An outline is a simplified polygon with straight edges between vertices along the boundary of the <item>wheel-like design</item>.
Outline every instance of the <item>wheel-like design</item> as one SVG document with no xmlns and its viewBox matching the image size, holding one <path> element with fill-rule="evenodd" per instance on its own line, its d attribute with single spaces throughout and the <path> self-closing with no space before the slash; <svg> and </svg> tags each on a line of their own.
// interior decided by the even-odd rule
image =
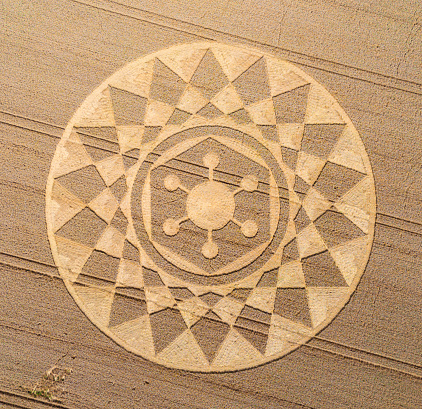
<svg viewBox="0 0 422 409">
<path fill-rule="evenodd" d="M 91 321 L 120 345 L 133 352 L 165 366 L 196 371 L 230 371 L 252 367 L 280 357 L 309 340 L 338 314 L 352 294 L 366 266 L 373 240 L 375 212 L 375 190 L 370 164 L 358 132 L 334 98 L 320 85 L 296 66 L 255 50 L 213 43 L 195 43 L 167 49 L 130 63 L 99 86 L 80 107 L 68 125 L 53 160 L 47 186 L 47 225 L 53 256 L 68 290 Z"/>
</svg>

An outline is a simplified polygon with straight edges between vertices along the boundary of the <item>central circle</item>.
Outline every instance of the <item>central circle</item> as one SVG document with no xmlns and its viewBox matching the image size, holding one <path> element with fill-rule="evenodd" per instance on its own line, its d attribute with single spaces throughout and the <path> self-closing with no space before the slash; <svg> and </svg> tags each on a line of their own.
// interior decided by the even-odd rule
<svg viewBox="0 0 422 409">
<path fill-rule="evenodd" d="M 221 183 L 213 181 L 208 181 L 196 186 L 189 194 L 187 200 L 187 211 L 188 217 L 192 220 L 194 224 L 203 229 L 210 230 L 217 230 L 225 226 L 233 217 L 235 209 L 235 201 L 233 193 L 227 187 Z"/>
</svg>

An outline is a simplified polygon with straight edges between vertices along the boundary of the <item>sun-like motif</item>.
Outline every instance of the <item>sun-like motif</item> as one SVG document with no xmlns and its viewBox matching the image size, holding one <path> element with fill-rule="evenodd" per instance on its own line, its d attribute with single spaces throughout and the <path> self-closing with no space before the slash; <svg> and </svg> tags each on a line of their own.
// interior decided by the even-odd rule
<svg viewBox="0 0 422 409">
<path fill-rule="evenodd" d="M 243 235 L 250 238 L 255 236 L 258 231 L 258 226 L 255 220 L 248 220 L 241 222 L 234 218 L 235 206 L 235 195 L 243 191 L 254 192 L 258 186 L 258 180 L 256 176 L 252 175 L 248 175 L 241 180 L 240 187 L 232 192 L 225 184 L 215 181 L 213 177 L 213 170 L 219 165 L 219 158 L 217 154 L 211 152 L 206 154 L 203 159 L 203 163 L 208 169 L 208 181 L 201 183 L 191 190 L 188 189 L 182 185 L 178 177 L 172 174 L 168 175 L 164 180 L 165 188 L 169 191 L 174 191 L 179 188 L 188 194 L 186 206 L 187 215 L 177 220 L 170 218 L 166 219 L 163 225 L 163 229 L 166 235 L 173 236 L 177 234 L 180 228 L 180 224 L 190 219 L 196 226 L 207 231 L 207 241 L 202 247 L 202 255 L 208 259 L 212 259 L 216 257 L 218 253 L 218 247 L 212 240 L 212 231 L 222 229 L 230 220 L 239 226 Z"/>
<path fill-rule="evenodd" d="M 292 64 L 256 50 L 213 43 L 196 43 L 173 47 L 132 62 L 104 82 L 84 102 L 68 124 L 51 165 L 46 194 L 48 232 L 54 259 L 66 286 L 78 305 L 94 324 L 123 347 L 150 360 L 169 367 L 205 372 L 237 370 L 252 367 L 281 357 L 301 345 L 327 325 L 347 303 L 365 268 L 373 241 L 375 210 L 375 189 L 370 164 L 362 142 L 349 117 L 321 85 Z"/>
</svg>

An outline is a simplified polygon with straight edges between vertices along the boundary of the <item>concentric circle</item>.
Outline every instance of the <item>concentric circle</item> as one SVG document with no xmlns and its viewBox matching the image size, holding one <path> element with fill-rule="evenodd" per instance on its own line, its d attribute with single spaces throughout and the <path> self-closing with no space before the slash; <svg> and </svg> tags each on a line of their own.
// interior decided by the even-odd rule
<svg viewBox="0 0 422 409">
<path fill-rule="evenodd" d="M 294 65 L 256 50 L 213 43 L 196 43 L 173 47 L 132 62 L 101 84 L 84 102 L 68 124 L 53 159 L 46 193 L 48 233 L 54 259 L 64 283 L 81 309 L 97 327 L 126 349 L 164 366 L 202 372 L 231 371 L 253 367 L 281 357 L 306 342 L 328 324 L 347 303 L 365 269 L 373 240 L 375 213 L 375 190 L 371 167 L 360 136 L 347 115 L 323 87 Z"/>
</svg>

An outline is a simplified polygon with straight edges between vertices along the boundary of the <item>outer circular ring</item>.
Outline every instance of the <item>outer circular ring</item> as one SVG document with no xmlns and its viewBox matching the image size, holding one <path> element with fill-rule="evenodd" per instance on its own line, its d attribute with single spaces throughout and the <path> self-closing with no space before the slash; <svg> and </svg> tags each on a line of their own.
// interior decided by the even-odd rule
<svg viewBox="0 0 422 409">
<path fill-rule="evenodd" d="M 294 350 L 324 329 L 344 307 L 355 290 L 364 271 L 371 251 L 374 233 L 376 210 L 375 185 L 369 159 L 357 132 L 348 116 L 329 93 L 312 78 L 291 64 L 276 59 L 268 54 L 241 46 L 232 46 L 213 43 L 197 43 L 177 46 L 144 57 L 127 65 L 101 84 L 85 101 L 77 111 L 67 126 L 54 156 L 47 182 L 46 195 L 46 207 L 48 235 L 54 259 L 65 284 L 68 290 L 80 308 L 100 330 L 126 349 L 157 363 L 173 368 L 203 372 L 224 372 L 241 370 L 257 366 L 281 357 Z M 361 199 L 362 208 L 365 212 L 365 233 L 366 243 L 356 264 L 356 271 L 353 276 L 349 276 L 350 280 L 343 295 L 336 298 L 323 319 L 316 320 L 317 324 L 311 326 L 309 330 L 298 335 L 296 325 L 290 328 L 287 324 L 283 329 L 288 333 L 285 346 L 279 348 L 278 352 L 268 355 L 264 354 L 259 358 L 246 359 L 246 363 L 228 359 L 227 364 L 202 366 L 183 361 L 174 361 L 151 354 L 143 353 L 131 343 L 129 338 L 119 336 L 104 323 L 104 318 L 87 301 L 86 292 L 83 298 L 80 291 L 75 290 L 75 277 L 82 267 L 75 264 L 75 270 L 70 265 L 56 239 L 57 225 L 61 215 L 55 196 L 55 181 L 61 174 L 61 167 L 66 160 L 66 143 L 71 142 L 73 128 L 91 107 L 95 105 L 110 83 L 135 70 L 139 65 L 164 56 L 178 56 L 192 49 L 207 49 L 211 47 L 221 54 L 249 54 L 270 61 L 274 68 L 279 63 L 281 77 L 290 73 L 297 75 L 311 87 L 312 99 L 314 114 L 318 117 L 319 107 L 326 112 L 336 113 L 356 142 L 356 150 L 345 154 L 340 159 L 353 164 L 353 158 L 359 157 L 360 163 L 365 171 L 365 200 Z M 349 203 L 338 201 L 334 204 L 344 205 L 342 209 L 351 217 L 355 217 Z M 347 251 L 335 262 L 347 264 L 354 257 Z M 294 188 L 289 181 L 289 193 L 294 195 Z M 237 352 L 244 353 L 241 347 Z"/>
</svg>

